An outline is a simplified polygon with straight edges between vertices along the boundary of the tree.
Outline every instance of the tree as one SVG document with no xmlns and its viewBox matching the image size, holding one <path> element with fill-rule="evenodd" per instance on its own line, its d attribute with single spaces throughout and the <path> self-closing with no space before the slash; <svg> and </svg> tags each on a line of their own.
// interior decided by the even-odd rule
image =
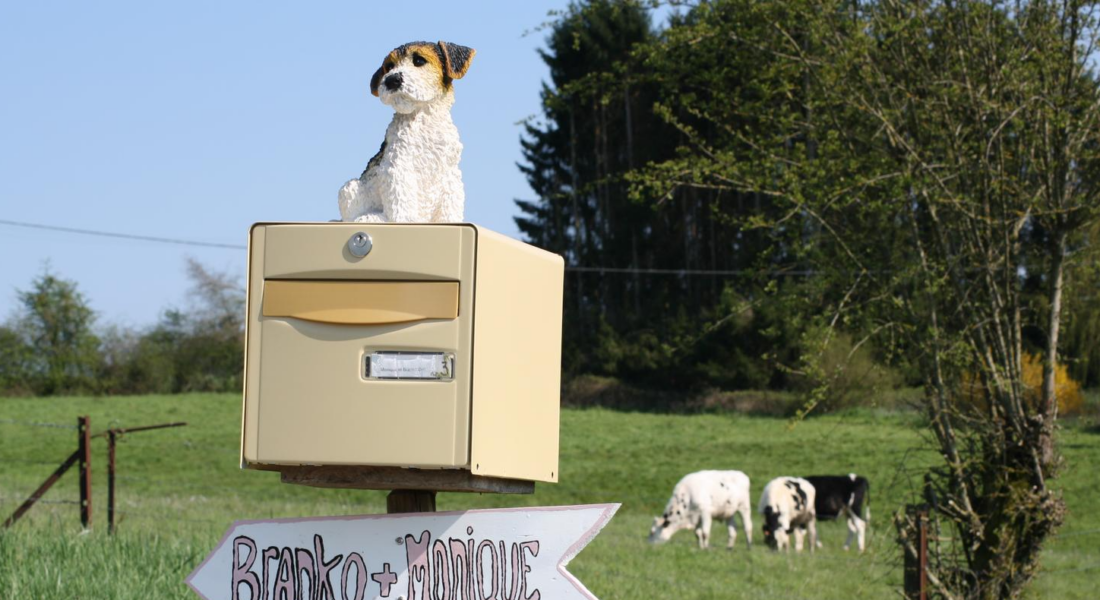
<svg viewBox="0 0 1100 600">
<path fill-rule="evenodd" d="M 27 376 L 32 355 L 32 351 L 18 331 L 10 327 L 0 325 L 0 395 L 14 396 L 19 395 L 28 395 L 32 393 L 31 384 Z"/>
<path fill-rule="evenodd" d="M 243 341 L 245 313 L 245 292 L 238 279 L 230 274 L 210 269 L 192 258 L 186 260 L 186 271 L 191 284 L 189 309 L 166 311 L 157 326 L 143 336 L 139 345 L 142 369 L 151 377 L 171 377 L 171 391 L 179 392 L 240 390 L 242 384 L 243 362 Z"/>
<path fill-rule="evenodd" d="M 529 123 L 522 144 L 525 163 L 519 166 L 540 200 L 516 202 L 525 215 L 515 220 L 530 242 L 564 255 L 571 266 L 629 264 L 636 258 L 641 230 L 647 211 L 626 201 L 626 191 L 618 176 L 648 156 L 651 118 L 633 114 L 646 105 L 645 91 L 620 85 L 602 73 L 626 57 L 634 46 L 653 37 L 648 16 L 641 7 L 625 2 L 599 0 L 573 5 L 553 26 L 547 41 L 548 49 L 539 53 L 549 68 L 552 86 L 543 84 L 542 97 L 544 114 L 542 127 Z M 635 283 L 627 280 L 622 288 L 587 281 L 591 276 L 577 270 L 572 276 L 569 307 L 586 329 L 591 327 L 609 304 L 616 304 L 621 293 L 640 295 Z"/>
<path fill-rule="evenodd" d="M 523 214 L 516 222 L 529 242 L 565 256 L 567 267 L 563 358 L 567 375 L 581 371 L 612 375 L 663 387 L 758 386 L 782 382 L 782 373 L 756 350 L 759 333 L 783 322 L 751 320 L 776 316 L 775 311 L 746 309 L 765 295 L 766 281 L 754 274 L 767 235 L 759 235 L 712 209 L 715 201 L 741 208 L 761 204 L 760 196 L 696 188 L 678 191 L 652 205 L 631 199 L 629 174 L 640 166 L 673 160 L 681 134 L 655 113 L 663 94 L 699 93 L 690 89 L 668 89 L 663 73 L 655 73 L 640 52 L 658 39 L 641 2 L 595 0 L 574 4 L 552 24 L 543 56 L 552 77 L 542 90 L 543 115 L 539 123 L 528 123 L 522 141 L 524 160 L 520 167 L 539 199 L 516 201 Z M 732 55 L 711 55 L 703 59 L 714 65 L 714 56 L 721 56 L 733 79 L 752 72 Z M 794 348 L 787 345 L 773 354 L 787 358 Z"/>
<path fill-rule="evenodd" d="M 238 278 L 226 272 L 214 271 L 189 257 L 186 262 L 187 275 L 192 284 L 189 291 L 193 304 L 189 319 L 194 329 L 209 332 L 214 332 L 229 338 L 239 338 L 243 336 L 245 315 L 245 291 Z"/>
<path fill-rule="evenodd" d="M 1082 241 L 1074 259 L 1067 263 L 1064 335 L 1060 339 L 1061 357 L 1068 362 L 1069 375 L 1084 387 L 1089 388 L 1100 386 L 1100 346 L 1094 342 L 1100 337 L 1100 248 L 1095 244 L 1100 237 L 1100 229 L 1094 225 Z M 1036 282 L 1038 287 L 1042 284 L 1041 280 Z"/>
<path fill-rule="evenodd" d="M 112 393 L 158 393 L 239 391 L 242 384 L 245 293 L 237 278 L 227 273 L 213 270 L 190 258 L 185 265 L 187 275 L 191 282 L 189 306 L 183 309 L 173 308 L 166 310 L 156 324 L 144 331 L 109 329 L 105 332 L 103 350 L 106 366 L 103 376 L 103 386 Z"/>
<path fill-rule="evenodd" d="M 766 209 L 734 216 L 772 236 L 770 256 L 809 269 L 820 286 L 816 318 L 834 336 L 857 331 L 857 346 L 874 339 L 891 356 L 910 356 L 925 385 L 925 408 L 944 465 L 930 472 L 925 493 L 937 515 L 956 534 L 932 566 L 932 581 L 944 597 L 1017 598 L 1035 572 L 1042 545 L 1061 521 L 1065 505 L 1050 484 L 1060 462 L 1052 439 L 1058 412 L 1054 393 L 1067 257 L 1097 219 L 1097 135 L 1100 131 L 1100 85 L 1089 67 L 1096 59 L 1094 7 L 1085 2 L 908 2 L 797 1 L 777 3 L 726 0 L 702 3 L 642 56 L 669 90 L 694 90 L 698 93 L 663 94 L 660 114 L 683 135 L 677 158 L 648 166 L 633 177 L 636 197 L 644 201 L 695 188 L 766 197 Z M 1030 331 L 1044 362 L 1041 402 L 1028 404 L 1021 372 Z M 966 373 L 976 373 L 987 402 L 977 411 L 960 388 Z M 704 57 L 740 55 L 737 65 L 751 65 L 752 77 L 730 77 L 730 67 Z M 1028 291 L 1027 280 L 1038 280 L 1041 303 Z"/>
<path fill-rule="evenodd" d="M 75 282 L 59 278 L 47 269 L 32 282 L 30 290 L 17 292 L 23 310 L 15 322 L 14 329 L 30 352 L 24 361 L 24 376 L 37 394 L 84 393 L 96 390 L 96 377 L 100 364 L 99 339 L 93 332 L 95 315 Z"/>
</svg>

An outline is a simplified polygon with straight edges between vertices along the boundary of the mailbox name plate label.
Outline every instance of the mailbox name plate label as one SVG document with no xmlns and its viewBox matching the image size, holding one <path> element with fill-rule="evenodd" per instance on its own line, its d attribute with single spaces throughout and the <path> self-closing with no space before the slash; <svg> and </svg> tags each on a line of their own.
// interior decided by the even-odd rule
<svg viewBox="0 0 1100 600">
<path fill-rule="evenodd" d="M 452 380 L 454 376 L 454 354 L 442 352 L 375 351 L 364 355 L 364 378 L 374 380 Z"/>
</svg>

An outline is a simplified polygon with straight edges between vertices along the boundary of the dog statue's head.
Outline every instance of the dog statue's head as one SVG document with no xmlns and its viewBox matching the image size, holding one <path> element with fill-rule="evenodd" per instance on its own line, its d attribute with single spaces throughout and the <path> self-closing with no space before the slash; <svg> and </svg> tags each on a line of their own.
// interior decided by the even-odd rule
<svg viewBox="0 0 1100 600">
<path fill-rule="evenodd" d="M 399 113 L 411 113 L 452 93 L 452 81 L 464 77 L 476 52 L 471 48 L 442 41 L 434 43 L 420 41 L 402 45 L 389 53 L 371 79 L 371 93 Z"/>
</svg>

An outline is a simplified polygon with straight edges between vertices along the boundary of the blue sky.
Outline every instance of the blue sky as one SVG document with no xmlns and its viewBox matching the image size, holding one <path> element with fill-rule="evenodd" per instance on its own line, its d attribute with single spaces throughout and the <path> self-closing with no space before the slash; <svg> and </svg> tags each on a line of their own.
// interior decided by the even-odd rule
<svg viewBox="0 0 1100 600">
<path fill-rule="evenodd" d="M 356 176 L 377 149 L 392 113 L 369 93 L 369 78 L 389 49 L 411 40 L 444 40 L 474 47 L 478 53 L 467 76 L 457 83 L 453 115 L 465 147 L 461 165 L 466 186 L 466 219 L 516 237 L 514 198 L 533 197 L 518 169 L 520 121 L 538 114 L 540 84 L 549 76 L 537 53 L 546 33 L 524 34 L 547 20 L 547 11 L 564 8 L 568 1 L 421 2 L 132 2 L 7 2 L 0 4 L 0 220 L 243 245 L 249 225 L 257 221 L 321 221 L 337 218 L 336 193 L 345 180 Z M 103 322 L 138 327 L 152 324 L 165 308 L 186 306 L 185 257 L 190 256 L 211 267 L 244 276 L 244 251 L 177 246 L 19 228 L 0 224 L 0 321 L 17 308 L 16 290 L 26 288 L 48 259 L 53 271 L 77 282 Z"/>
</svg>

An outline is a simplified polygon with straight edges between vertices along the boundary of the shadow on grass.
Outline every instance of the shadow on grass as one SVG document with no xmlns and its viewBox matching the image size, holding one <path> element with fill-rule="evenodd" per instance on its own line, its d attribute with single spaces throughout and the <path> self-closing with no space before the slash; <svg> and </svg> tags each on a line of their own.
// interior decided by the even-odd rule
<svg viewBox="0 0 1100 600">
<path fill-rule="evenodd" d="M 1096 435 L 1100 435 L 1100 423 L 1095 422 L 1082 428 L 1084 432 Z"/>
<path fill-rule="evenodd" d="M 788 392 L 762 391 L 746 391 L 726 392 L 715 390 L 694 391 L 666 390 L 635 387 L 612 378 L 589 376 L 580 376 L 563 385 L 562 406 L 573 408 L 603 408 L 616 411 L 664 414 L 737 413 L 779 417 L 791 416 L 800 408 L 802 401 L 798 395 Z"/>
<path fill-rule="evenodd" d="M 635 387 L 613 378 L 590 376 L 580 376 L 566 383 L 562 391 L 562 406 L 573 408 L 602 408 L 616 411 L 658 414 L 738 414 L 787 418 L 795 416 L 807 401 L 805 395 L 794 392 L 763 390 L 726 391 L 716 390 L 666 390 Z M 838 413 L 873 416 L 882 413 L 915 413 L 911 396 L 906 390 L 888 392 L 877 399 L 876 406 L 849 406 L 834 412 L 820 407 L 811 412 L 813 416 Z"/>
</svg>

